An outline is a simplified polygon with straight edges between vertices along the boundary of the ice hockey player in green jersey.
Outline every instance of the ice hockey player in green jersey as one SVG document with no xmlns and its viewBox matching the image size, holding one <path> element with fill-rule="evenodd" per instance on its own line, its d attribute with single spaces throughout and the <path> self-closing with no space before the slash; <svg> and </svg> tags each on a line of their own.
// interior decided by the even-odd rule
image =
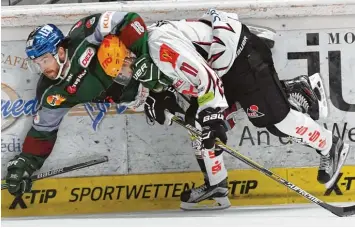
<svg viewBox="0 0 355 228">
<path fill-rule="evenodd" d="M 8 191 L 14 196 L 30 190 L 31 186 L 30 176 L 43 165 L 44 161 L 50 154 L 55 144 L 60 123 L 68 110 L 78 104 L 89 102 L 101 103 L 106 102 L 126 103 L 132 108 L 139 106 L 148 94 L 148 90 L 143 87 L 135 80 L 128 80 L 132 74 L 131 63 L 138 57 L 149 52 L 147 42 L 148 36 L 146 26 L 143 20 L 138 14 L 130 12 L 119 12 L 110 11 L 96 14 L 85 17 L 76 22 L 65 37 L 59 28 L 52 24 L 48 24 L 37 27 L 29 34 L 26 45 L 26 50 L 29 60 L 29 67 L 32 71 L 41 75 L 38 83 L 36 96 L 39 102 L 38 110 L 34 118 L 32 126 L 26 136 L 21 153 L 8 162 L 6 181 L 8 185 Z"/>
</svg>

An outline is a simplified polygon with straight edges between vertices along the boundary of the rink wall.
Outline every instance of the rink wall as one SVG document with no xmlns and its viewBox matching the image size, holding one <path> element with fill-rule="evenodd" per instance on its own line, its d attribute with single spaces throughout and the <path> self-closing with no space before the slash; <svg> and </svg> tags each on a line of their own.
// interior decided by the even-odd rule
<svg viewBox="0 0 355 228">
<path fill-rule="evenodd" d="M 355 51 L 355 5 L 353 1 L 339 0 L 295 0 L 285 3 L 280 0 L 262 2 L 254 0 L 245 1 L 184 1 L 105 3 L 1 7 L 1 64 L 2 68 L 1 77 L 2 114 L 1 133 L 1 154 L 2 180 L 5 175 L 7 162 L 15 155 L 19 153 L 25 136 L 31 124 L 36 102 L 34 98 L 38 77 L 29 73 L 26 63 L 24 49 L 28 33 L 37 25 L 50 22 L 57 24 L 66 32 L 77 19 L 87 15 L 108 10 L 135 11 L 142 15 L 148 24 L 156 20 L 167 19 L 197 18 L 206 10 L 211 7 L 230 12 L 238 13 L 242 22 L 273 28 L 277 33 L 273 50 L 275 65 L 281 79 L 288 79 L 303 74 L 311 75 L 319 71 L 324 78 L 330 111 L 329 120 L 321 122 L 353 146 L 355 141 Z M 62 167 L 68 163 L 97 155 L 105 155 L 109 157 L 109 162 L 59 176 L 65 178 L 41 181 L 35 184 L 35 188 L 47 194 L 46 189 L 58 189 L 57 203 L 53 208 L 40 211 L 47 214 L 51 210 L 62 213 L 71 212 L 77 207 L 66 209 L 59 204 L 72 199 L 68 189 L 90 187 L 91 179 L 100 186 L 115 186 L 127 181 L 133 185 L 148 181 L 147 177 L 152 177 L 152 183 L 166 175 L 157 173 L 169 173 L 169 178 L 183 183 L 191 181 L 198 182 L 201 178 L 195 179 L 198 174 L 177 174 L 181 172 L 193 172 L 199 170 L 186 131 L 178 127 L 148 126 L 142 113 L 134 114 L 129 110 L 119 114 L 119 107 L 100 104 L 87 103 L 73 108 L 66 116 L 61 124 L 57 142 L 52 154 L 47 160 L 41 171 Z M 312 149 L 306 148 L 270 135 L 265 129 L 256 129 L 247 120 L 245 113 L 241 112 L 233 116 L 237 126 L 229 134 L 228 144 L 239 149 L 245 155 L 269 168 L 279 167 L 281 174 L 292 167 L 313 167 L 318 165 L 318 156 Z M 250 167 L 226 155 L 226 167 L 239 178 L 244 176 L 243 170 Z M 163 202 L 159 199 L 157 209 L 170 208 L 177 205 L 177 198 L 172 197 Z M 35 209 L 21 210 L 4 211 L 3 215 L 23 215 L 27 213 L 34 213 Z M 7 208 L 12 198 L 2 191 L 2 208 Z M 105 210 L 121 210 L 115 206 L 119 201 L 110 201 L 111 209 L 97 206 L 97 212 Z M 352 150 L 346 164 L 351 167 L 355 167 L 355 156 Z M 255 200 L 245 199 L 245 203 L 263 203 L 264 195 Z M 142 202 L 153 208 L 157 201 L 143 198 Z M 314 184 L 315 176 L 310 177 L 305 175 L 305 182 Z M 346 201 L 352 197 L 341 198 L 336 194 L 334 201 Z M 88 204 L 83 203 L 79 208 L 86 208 Z M 93 201 L 93 205 L 104 205 Z M 32 204 L 38 208 L 43 204 Z M 123 208 L 130 208 L 126 204 L 122 204 Z M 24 199 L 31 202 L 31 196 Z M 93 176 L 109 176 L 91 178 Z M 37 193 L 40 198 L 42 193 Z"/>
<path fill-rule="evenodd" d="M 1 207 L 2 217 L 27 216 L 51 216 L 100 213 L 146 211 L 163 210 L 178 210 L 180 203 L 180 195 L 183 190 L 202 184 L 202 175 L 198 172 L 149 174 L 94 177 L 45 179 L 36 183 L 31 193 L 24 194 L 20 200 L 16 200 L 6 191 L 2 191 L 2 200 Z M 230 192 L 229 197 L 233 206 L 290 204 L 297 203 L 309 203 L 307 200 L 255 170 L 234 170 L 229 172 L 229 184 Z M 343 168 L 339 179 L 331 189 L 325 190 L 323 185 L 316 183 L 317 168 L 276 168 L 272 170 L 283 178 L 302 188 L 318 198 L 327 202 L 355 202 L 355 166 L 348 166 Z"/>
</svg>

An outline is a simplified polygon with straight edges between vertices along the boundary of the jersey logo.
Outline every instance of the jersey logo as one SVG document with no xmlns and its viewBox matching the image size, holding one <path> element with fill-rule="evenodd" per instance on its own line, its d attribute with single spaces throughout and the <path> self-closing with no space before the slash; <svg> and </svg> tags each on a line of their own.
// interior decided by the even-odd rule
<svg viewBox="0 0 355 228">
<path fill-rule="evenodd" d="M 82 81 L 83 77 L 87 74 L 87 70 L 83 70 L 76 78 L 73 84 L 68 86 L 67 87 L 66 89 L 69 94 L 74 94 L 76 93 L 78 88 Z"/>
<path fill-rule="evenodd" d="M 97 18 L 93 17 L 91 19 L 86 22 L 86 26 L 88 29 L 91 28 L 94 23 L 95 23 L 96 19 Z"/>
<path fill-rule="evenodd" d="M 265 114 L 259 111 L 259 107 L 256 105 L 252 105 L 248 108 L 247 109 L 247 114 L 249 118 L 258 118 L 264 116 Z"/>
<path fill-rule="evenodd" d="M 137 44 L 140 38 L 144 37 L 146 29 L 145 23 L 144 22 L 142 18 L 138 17 L 134 19 L 130 23 L 123 27 L 122 28 L 120 32 L 119 39 L 125 44 L 127 48 L 129 48 L 133 45 Z"/>
<path fill-rule="evenodd" d="M 89 64 L 95 54 L 95 52 L 96 52 L 94 48 L 90 47 L 88 47 L 85 51 L 80 57 L 79 60 L 79 64 L 84 68 L 88 67 Z"/>
<path fill-rule="evenodd" d="M 73 77 L 73 74 L 71 73 L 67 76 L 66 81 L 69 82 L 70 82 Z"/>
<path fill-rule="evenodd" d="M 63 96 L 59 94 L 55 94 L 57 95 L 51 95 L 46 98 L 48 99 L 46 99 L 48 104 L 52 106 L 58 106 L 64 102 L 65 100 L 66 102 L 66 98 Z"/>
<path fill-rule="evenodd" d="M 248 39 L 246 36 L 244 36 L 240 46 L 237 51 L 236 54 L 236 56 L 239 56 L 241 53 L 243 51 Z"/>
<path fill-rule="evenodd" d="M 175 89 L 178 89 L 185 84 L 185 81 L 184 81 L 180 79 L 174 83 L 173 86 Z"/>
<path fill-rule="evenodd" d="M 78 21 L 70 31 L 69 33 L 70 33 L 81 26 L 82 25 L 82 21 L 80 21 L 82 20 Z"/>
<path fill-rule="evenodd" d="M 175 68 L 177 59 L 178 59 L 179 55 L 179 53 L 178 53 L 174 50 L 165 44 L 163 44 L 160 48 L 160 60 L 163 62 L 167 62 L 171 63 L 174 68 Z"/>
<path fill-rule="evenodd" d="M 106 12 L 101 16 L 100 21 L 100 28 L 101 32 L 106 33 L 112 32 L 111 31 L 111 24 L 112 16 L 114 12 L 112 11 L 108 11 Z"/>
<path fill-rule="evenodd" d="M 130 24 L 133 29 L 140 35 L 143 33 L 144 33 L 145 29 L 144 28 L 139 21 L 134 21 L 134 22 Z"/>
</svg>

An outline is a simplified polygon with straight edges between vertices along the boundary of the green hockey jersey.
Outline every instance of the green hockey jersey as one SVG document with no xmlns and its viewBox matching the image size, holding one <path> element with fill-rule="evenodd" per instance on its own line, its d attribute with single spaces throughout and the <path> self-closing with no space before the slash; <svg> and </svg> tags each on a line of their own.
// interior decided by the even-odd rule
<svg viewBox="0 0 355 228">
<path fill-rule="evenodd" d="M 139 83 L 133 79 L 124 89 L 114 81 L 112 77 L 106 75 L 99 62 L 96 54 L 101 43 L 105 36 L 109 34 L 113 34 L 118 35 L 119 39 L 138 57 L 148 53 L 146 25 L 141 17 L 137 13 L 117 12 L 111 11 L 100 14 L 91 15 L 80 20 L 73 25 L 66 37 L 64 45 L 67 51 L 70 65 L 65 73 L 66 77 L 61 81 L 53 81 L 48 79 L 42 75 L 37 86 L 37 98 L 39 101 L 39 110 L 34 118 L 32 126 L 25 139 L 23 146 L 22 153 L 29 154 L 43 158 L 47 157 L 51 152 L 56 141 L 58 129 L 63 118 L 68 111 L 76 105 L 88 102 L 102 102 L 113 101 L 118 103 L 132 101 L 136 95 Z"/>
</svg>

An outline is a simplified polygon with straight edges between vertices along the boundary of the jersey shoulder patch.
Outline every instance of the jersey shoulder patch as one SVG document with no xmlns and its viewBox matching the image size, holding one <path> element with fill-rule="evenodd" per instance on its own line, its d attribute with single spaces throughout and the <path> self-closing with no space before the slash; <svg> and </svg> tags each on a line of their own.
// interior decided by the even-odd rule
<svg viewBox="0 0 355 228">
<path fill-rule="evenodd" d="M 68 100 L 68 97 L 63 89 L 63 82 L 58 85 L 52 85 L 44 91 L 44 92 L 40 101 L 41 101 L 41 105 L 48 108 L 54 108 L 54 109 L 62 107 L 68 107 L 71 105 L 66 105 L 66 101 Z"/>
<path fill-rule="evenodd" d="M 54 93 L 56 94 L 48 95 L 45 97 L 45 102 L 49 105 L 55 107 L 59 106 L 64 102 L 65 102 L 67 98 L 63 95 L 58 93 Z"/>
<path fill-rule="evenodd" d="M 69 36 L 71 40 L 76 40 L 80 41 L 84 39 L 88 36 L 92 34 L 94 32 L 99 20 L 101 14 L 94 14 L 89 16 L 88 16 L 81 19 L 75 23 L 69 31 L 67 35 L 68 38 Z"/>
<path fill-rule="evenodd" d="M 85 23 L 85 27 L 88 29 L 92 28 L 94 25 L 97 19 L 98 18 L 94 15 L 92 16 L 87 18 Z"/>
<path fill-rule="evenodd" d="M 146 36 L 147 36 L 147 29 L 145 23 L 141 17 L 137 14 L 133 13 L 130 13 L 126 15 L 125 20 L 125 25 L 121 28 L 119 33 L 119 37 L 122 41 L 128 48 L 135 44 L 137 41 Z M 142 41 L 145 42 L 145 41 L 146 40 Z"/>
<path fill-rule="evenodd" d="M 76 31 L 80 28 L 81 28 L 84 23 L 83 22 L 84 19 L 82 19 L 80 20 L 73 25 L 75 26 L 71 26 L 73 27 L 69 30 L 68 35 L 69 36 L 75 31 Z"/>
<path fill-rule="evenodd" d="M 160 61 L 164 62 L 168 62 L 171 63 L 174 68 L 175 68 L 177 60 L 179 56 L 179 53 L 178 53 L 167 45 L 166 44 L 162 44 L 159 51 L 159 55 Z"/>
</svg>

